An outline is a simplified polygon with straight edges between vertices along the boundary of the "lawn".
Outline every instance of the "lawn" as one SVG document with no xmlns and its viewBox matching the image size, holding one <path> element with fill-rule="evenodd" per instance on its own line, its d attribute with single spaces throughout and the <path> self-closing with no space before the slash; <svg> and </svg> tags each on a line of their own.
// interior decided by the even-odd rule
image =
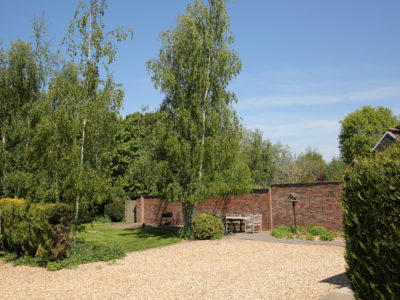
<svg viewBox="0 0 400 300">
<path fill-rule="evenodd" d="M 125 252 L 130 252 L 163 246 L 175 243 L 179 241 L 176 233 L 170 230 L 157 228 L 135 229 L 127 229 L 105 228 L 103 224 L 97 224 L 93 225 L 86 225 L 86 230 L 77 235 L 78 240 L 83 240 L 86 242 L 102 245 L 112 245 L 120 247 Z"/>
</svg>

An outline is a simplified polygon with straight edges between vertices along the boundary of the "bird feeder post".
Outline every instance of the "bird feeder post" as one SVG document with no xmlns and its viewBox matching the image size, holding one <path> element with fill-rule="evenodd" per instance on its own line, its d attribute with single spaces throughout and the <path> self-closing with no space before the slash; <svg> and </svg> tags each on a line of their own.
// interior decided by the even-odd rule
<svg viewBox="0 0 400 300">
<path fill-rule="evenodd" d="M 294 233 L 297 234 L 297 228 L 296 215 L 295 206 L 297 202 L 297 197 L 295 193 L 290 193 L 288 202 L 291 202 L 292 204 L 293 211 L 294 225 Z"/>
</svg>

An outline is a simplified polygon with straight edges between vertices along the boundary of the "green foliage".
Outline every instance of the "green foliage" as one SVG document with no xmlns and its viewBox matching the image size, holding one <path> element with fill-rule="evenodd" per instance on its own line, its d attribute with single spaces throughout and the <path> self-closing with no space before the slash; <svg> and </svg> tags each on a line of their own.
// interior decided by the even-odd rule
<svg viewBox="0 0 400 300">
<path fill-rule="evenodd" d="M 178 233 L 178 237 L 181 239 L 190 240 L 194 239 L 192 228 L 193 225 L 189 225 L 191 226 L 184 226 L 180 229 Z"/>
<path fill-rule="evenodd" d="M 346 170 L 344 177 L 344 184 L 342 198 L 344 213 L 344 234 L 346 242 L 346 259 L 348 266 L 347 274 L 350 280 L 357 299 L 396 299 L 400 293 L 399 273 L 400 267 L 400 178 L 400 144 L 398 143 L 383 152 L 370 157 L 362 159 L 353 167 Z"/>
<path fill-rule="evenodd" d="M 115 184 L 121 186 L 126 192 L 132 198 L 138 195 L 149 194 L 156 194 L 157 190 L 156 186 L 157 180 L 157 176 L 160 172 L 157 169 L 156 159 L 154 158 L 155 146 L 157 143 L 157 138 L 156 131 L 162 117 L 160 112 L 146 112 L 144 108 L 141 113 L 128 114 L 125 118 L 120 120 L 120 127 L 116 139 L 115 145 L 112 156 L 112 174 Z"/>
<path fill-rule="evenodd" d="M 326 174 L 326 180 L 329 181 L 342 181 L 342 177 L 345 169 L 347 166 L 342 159 L 333 157 L 331 161 L 329 163 L 327 167 Z"/>
<path fill-rule="evenodd" d="M 202 240 L 209 239 L 213 239 L 213 240 L 222 238 L 224 231 L 224 227 L 223 223 L 220 218 L 216 215 L 211 213 L 202 213 L 193 218 L 192 230 L 194 239 Z"/>
<path fill-rule="evenodd" d="M 93 226 L 86 226 L 86 231 L 77 233 L 77 240 L 76 244 L 72 246 L 70 256 L 64 259 L 48 262 L 38 257 L 25 256 L 21 257 L 14 253 L 10 252 L 5 254 L 2 259 L 6 262 L 11 262 L 15 265 L 45 266 L 48 270 L 55 271 L 65 268 L 71 268 L 80 264 L 102 261 L 114 261 L 125 256 L 125 253 L 140 250 L 171 244 L 179 241 L 175 232 L 169 230 L 148 228 L 146 229 L 126 229 L 104 228 L 102 224 Z"/>
<path fill-rule="evenodd" d="M 332 241 L 337 235 L 332 232 L 328 232 L 324 226 L 296 226 L 297 232 L 297 236 L 295 236 L 295 230 L 294 226 L 280 226 L 272 230 L 271 235 L 278 238 L 284 238 L 284 237 L 292 239 L 296 237 L 297 238 L 309 240 L 313 240 L 315 236 L 320 236 L 320 240 L 327 241 Z"/>
<path fill-rule="evenodd" d="M 243 160 L 248 166 L 251 173 L 252 184 L 254 188 L 268 188 L 273 182 L 279 167 L 277 163 L 280 147 L 280 145 L 275 145 L 268 140 L 263 140 L 262 132 L 258 130 L 253 131 L 245 130 L 243 136 L 241 143 L 241 155 Z"/>
<path fill-rule="evenodd" d="M 226 173 L 233 169 L 245 170 L 237 166 L 241 131 L 238 119 L 232 105 L 236 100 L 235 95 L 227 90 L 228 84 L 241 70 L 241 62 L 235 52 L 229 48 L 233 38 L 229 31 L 229 23 L 224 0 L 210 0 L 208 6 L 197 0 L 193 4 L 189 4 L 186 13 L 179 16 L 177 28 L 161 33 L 162 46 L 157 59 L 149 61 L 147 65 L 155 85 L 165 96 L 160 109 L 164 115 L 164 126 L 159 128 L 159 137 L 158 158 L 163 170 L 160 174 L 159 190 L 166 200 L 185 202 L 183 212 L 185 223 L 189 230 L 191 224 L 195 205 L 209 198 L 225 194 L 230 187 L 235 186 L 237 191 L 241 188 L 242 192 L 247 192 L 252 188 L 246 185 L 248 181 L 243 175 L 230 177 L 242 182 L 226 182 Z"/>
<path fill-rule="evenodd" d="M 327 231 L 326 227 L 322 226 L 310 226 L 307 228 L 307 232 L 311 233 L 314 236 L 319 236 L 324 234 L 328 232 Z"/>
<path fill-rule="evenodd" d="M 353 112 L 346 116 L 344 120 L 341 121 L 341 130 L 339 136 L 339 145 L 341 156 L 346 164 L 348 164 L 354 159 L 369 155 L 370 151 L 388 128 L 398 126 L 399 120 L 390 109 L 381 106 L 374 108 L 369 106 L 365 106 L 360 109 Z"/>
<path fill-rule="evenodd" d="M 307 233 L 306 236 L 306 240 L 312 240 L 310 241 L 314 240 L 314 236 L 310 233 Z"/>
<path fill-rule="evenodd" d="M 107 215 L 101 216 L 103 215 L 98 215 L 100 216 L 96 216 L 93 221 L 95 223 L 110 223 L 112 222 L 109 216 Z"/>
<path fill-rule="evenodd" d="M 78 265 L 87 263 L 103 261 L 105 262 L 110 261 L 124 257 L 125 253 L 122 248 L 116 245 L 110 245 L 98 244 L 83 242 L 78 242 L 72 247 L 71 254 L 68 258 L 55 262 L 51 262 L 47 264 L 47 268 L 52 271 L 54 271 L 65 268 L 71 268 Z"/>
<path fill-rule="evenodd" d="M 334 233 L 330 232 L 325 232 L 327 233 L 323 233 L 319 236 L 320 240 L 325 241 L 330 241 L 334 240 L 335 236 Z"/>
<path fill-rule="evenodd" d="M 125 207 L 124 202 L 119 201 L 115 201 L 111 203 L 106 205 L 104 209 L 105 216 L 107 216 L 114 222 L 118 222 L 123 220 L 124 218 Z"/>
<path fill-rule="evenodd" d="M 289 226 L 281 226 L 277 228 L 272 229 L 271 235 L 277 238 L 284 238 L 284 237 L 292 239 L 294 238 L 294 233 L 293 235 L 292 228 Z"/>
<path fill-rule="evenodd" d="M 38 204 L 24 203 L 24 201 L 18 200 L 11 201 L 8 199 L 0 200 L 1 238 L 1 245 L 4 250 L 15 252 L 20 257 L 27 256 L 36 257 L 43 261 L 53 261 L 61 258 L 68 257 L 71 244 L 69 236 L 69 232 L 71 227 L 72 211 L 70 207 L 64 204 Z"/>
</svg>

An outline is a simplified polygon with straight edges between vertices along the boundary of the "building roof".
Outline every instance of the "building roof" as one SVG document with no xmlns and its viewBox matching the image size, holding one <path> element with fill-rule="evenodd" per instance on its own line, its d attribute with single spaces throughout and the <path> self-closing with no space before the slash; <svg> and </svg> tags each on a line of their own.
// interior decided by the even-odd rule
<svg viewBox="0 0 400 300">
<path fill-rule="evenodd" d="M 395 142 L 400 140 L 400 125 L 394 128 L 389 128 L 381 138 L 375 145 L 371 150 L 371 152 L 380 151 L 384 150 L 385 149 Z"/>
</svg>

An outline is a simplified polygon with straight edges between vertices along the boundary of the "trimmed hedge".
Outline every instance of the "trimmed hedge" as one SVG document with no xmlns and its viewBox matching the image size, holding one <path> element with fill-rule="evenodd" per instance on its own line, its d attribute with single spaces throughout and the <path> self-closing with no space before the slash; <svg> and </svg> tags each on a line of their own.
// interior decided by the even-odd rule
<svg viewBox="0 0 400 300">
<path fill-rule="evenodd" d="M 193 237 L 198 240 L 213 239 L 219 239 L 223 237 L 224 231 L 224 226 L 221 220 L 217 215 L 210 213 L 201 213 L 193 218 L 192 229 Z"/>
<path fill-rule="evenodd" d="M 14 252 L 18 257 L 27 256 L 36 257 L 45 262 L 57 260 L 67 257 L 69 254 L 71 246 L 71 242 L 69 234 L 72 220 L 72 210 L 68 205 L 59 203 L 55 204 L 32 204 L 21 199 L 0 199 L 0 214 L 1 224 L 0 247 L 9 252 Z"/>
<path fill-rule="evenodd" d="M 347 273 L 357 299 L 398 299 L 400 292 L 400 278 L 399 274 L 400 266 L 400 142 L 383 152 L 368 158 L 361 159 L 356 165 L 345 172 L 342 196 L 344 215 L 344 234 L 346 241 L 346 259 L 348 266 Z"/>
</svg>

